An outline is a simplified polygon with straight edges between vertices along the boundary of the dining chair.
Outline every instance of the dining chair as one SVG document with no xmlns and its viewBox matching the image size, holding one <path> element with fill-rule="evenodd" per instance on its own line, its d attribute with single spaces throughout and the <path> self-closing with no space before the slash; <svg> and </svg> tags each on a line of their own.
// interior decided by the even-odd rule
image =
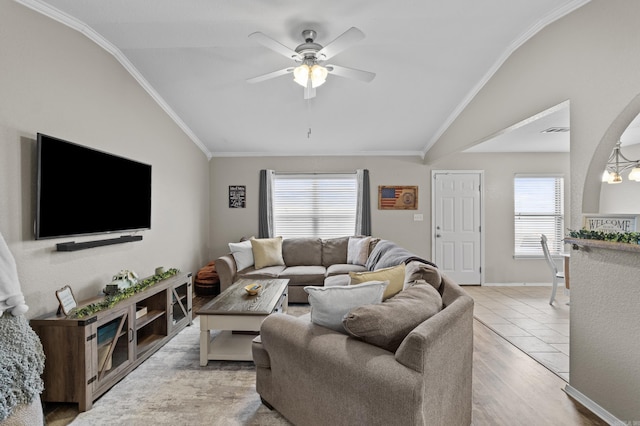
<svg viewBox="0 0 640 426">
<path fill-rule="evenodd" d="M 565 277 L 563 272 L 559 272 L 557 267 L 555 263 L 550 254 L 547 243 L 547 238 L 545 234 L 541 234 L 541 245 L 544 253 L 545 259 L 552 273 L 553 280 L 552 285 L 552 291 L 550 299 L 549 304 L 552 305 L 555 298 L 558 284 L 558 281 L 561 280 L 564 282 Z"/>
</svg>

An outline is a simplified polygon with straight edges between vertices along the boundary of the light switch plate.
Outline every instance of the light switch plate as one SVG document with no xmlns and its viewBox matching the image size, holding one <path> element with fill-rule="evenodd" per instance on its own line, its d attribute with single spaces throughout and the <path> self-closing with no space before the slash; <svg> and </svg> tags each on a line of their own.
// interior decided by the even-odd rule
<svg viewBox="0 0 640 426">
<path fill-rule="evenodd" d="M 416 221 L 423 221 L 423 214 L 414 214 L 413 216 L 413 220 Z"/>
</svg>

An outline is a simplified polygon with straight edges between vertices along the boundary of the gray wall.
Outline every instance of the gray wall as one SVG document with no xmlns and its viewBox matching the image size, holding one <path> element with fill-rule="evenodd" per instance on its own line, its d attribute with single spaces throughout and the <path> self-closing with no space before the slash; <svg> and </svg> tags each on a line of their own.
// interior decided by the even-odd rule
<svg viewBox="0 0 640 426">
<path fill-rule="evenodd" d="M 23 291 L 30 309 L 27 315 L 32 317 L 52 311 L 57 307 L 55 290 L 69 284 L 79 300 L 97 295 L 120 269 L 133 269 L 142 276 L 152 275 L 156 266 L 176 267 L 184 271 L 193 271 L 208 259 L 209 198 L 208 161 L 206 157 L 113 57 L 83 35 L 9 0 L 0 0 L 0 230 L 16 260 Z M 55 243 L 71 240 L 84 241 L 118 236 L 97 236 L 35 241 L 33 235 L 35 203 L 35 140 L 37 131 L 152 165 L 152 229 L 141 233 L 144 241 L 72 252 L 55 252 Z M 107 200 L 115 208 L 135 208 L 135 203 L 127 207 L 126 200 Z"/>
<path fill-rule="evenodd" d="M 514 53 L 484 87 L 428 153 L 427 161 L 432 162 L 444 158 L 484 138 L 565 100 L 571 101 L 571 152 L 570 157 L 571 179 L 571 223 L 580 224 L 582 213 L 598 212 L 601 187 L 601 176 L 607 159 L 615 143 L 627 126 L 640 111 L 640 57 L 637 53 L 640 45 L 640 32 L 637 24 L 640 18 L 640 2 L 629 0 L 595 0 L 545 28 Z M 637 355 L 640 351 L 637 308 L 640 301 L 640 256 L 636 254 L 619 254 L 600 254 L 596 262 L 588 266 L 582 253 L 572 259 L 570 385 L 620 419 L 629 421 L 640 420 L 640 404 L 628 396 L 640 394 L 640 372 Z M 629 195 L 640 199 L 640 184 L 630 191 Z"/>
<path fill-rule="evenodd" d="M 243 236 L 258 235 L 258 189 L 260 169 L 271 169 L 283 172 L 337 172 L 352 171 L 361 168 L 370 170 L 370 177 L 372 204 L 372 233 L 378 237 L 395 241 L 422 256 L 430 256 L 429 214 L 429 171 L 417 157 L 263 157 L 259 158 L 212 158 L 211 163 L 211 205 L 212 217 L 211 230 L 212 254 L 215 257 L 228 252 L 228 242 L 237 241 Z M 377 210 L 377 197 L 378 185 L 419 185 L 419 211 L 410 210 L 404 211 Z M 247 207 L 243 209 L 228 208 L 228 185 L 247 185 Z M 423 213 L 426 220 L 421 222 L 413 222 L 413 213 Z"/>
<path fill-rule="evenodd" d="M 543 260 L 513 260 L 513 177 L 515 173 L 563 173 L 566 178 L 565 186 L 569 189 L 569 154 L 460 154 L 454 158 L 443 160 L 428 166 L 423 164 L 421 160 L 411 157 L 320 157 L 298 158 L 269 157 L 255 158 L 212 158 L 211 163 L 211 228 L 212 258 L 228 252 L 228 242 L 237 241 L 243 236 L 258 235 L 258 200 L 259 170 L 265 168 L 281 171 L 300 171 L 319 172 L 350 171 L 360 168 L 370 169 L 372 212 L 372 234 L 378 237 L 392 240 L 421 256 L 431 259 L 431 169 L 485 170 L 484 200 L 486 241 L 485 283 L 550 283 L 550 274 Z M 377 209 L 378 185 L 419 185 L 419 210 L 395 211 Z M 228 185 L 247 185 L 247 207 L 243 209 L 228 208 Z M 413 213 L 422 213 L 425 220 L 421 222 L 413 221 Z M 566 213 L 569 208 L 567 195 Z"/>
</svg>

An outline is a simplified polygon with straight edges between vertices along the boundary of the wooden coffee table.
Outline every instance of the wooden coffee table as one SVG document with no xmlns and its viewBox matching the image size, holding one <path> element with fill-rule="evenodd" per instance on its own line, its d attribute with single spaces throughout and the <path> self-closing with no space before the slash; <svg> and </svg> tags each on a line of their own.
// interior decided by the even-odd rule
<svg viewBox="0 0 640 426">
<path fill-rule="evenodd" d="M 287 279 L 251 280 L 242 278 L 196 312 L 200 318 L 200 366 L 206 366 L 209 360 L 229 360 L 252 361 L 251 344 L 257 333 L 264 318 L 276 311 L 286 312 L 288 304 Z M 243 288 L 251 283 L 257 283 L 263 286 L 257 295 L 250 297 Z M 223 330 L 212 340 L 210 330 Z"/>
</svg>

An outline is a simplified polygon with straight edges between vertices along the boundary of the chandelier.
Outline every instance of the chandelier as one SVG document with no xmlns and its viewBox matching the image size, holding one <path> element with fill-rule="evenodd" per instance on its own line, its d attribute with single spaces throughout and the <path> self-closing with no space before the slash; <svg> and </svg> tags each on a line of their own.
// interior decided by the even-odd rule
<svg viewBox="0 0 640 426">
<path fill-rule="evenodd" d="M 630 160 L 621 153 L 621 142 L 618 140 L 607 162 L 605 170 L 602 177 L 602 182 L 606 182 L 610 184 L 622 183 L 622 178 L 621 173 L 631 169 L 631 171 L 628 176 L 629 181 L 633 181 L 640 182 L 640 160 Z"/>
</svg>

